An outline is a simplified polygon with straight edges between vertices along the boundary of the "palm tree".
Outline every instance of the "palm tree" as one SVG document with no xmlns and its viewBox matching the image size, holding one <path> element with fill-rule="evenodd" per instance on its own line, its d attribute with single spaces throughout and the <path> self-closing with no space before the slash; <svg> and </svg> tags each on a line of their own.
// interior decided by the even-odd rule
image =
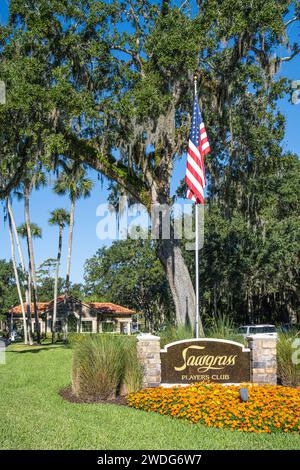
<svg viewBox="0 0 300 470">
<path fill-rule="evenodd" d="M 15 247 L 13 231 L 13 225 L 14 221 L 13 220 L 11 204 L 8 196 L 6 199 L 6 203 L 9 225 L 9 232 L 10 238 L 11 254 L 14 272 L 16 283 L 17 290 L 20 302 L 22 314 L 23 323 L 24 337 L 24 343 L 27 344 L 28 342 L 27 325 L 26 320 L 26 316 L 22 293 L 19 276 L 16 260 L 15 253 Z M 31 340 L 32 343 L 32 337 Z"/>
<path fill-rule="evenodd" d="M 30 289 L 29 274 L 25 266 L 25 261 L 22 248 L 21 246 L 20 239 L 13 212 L 12 206 L 8 197 L 7 202 L 7 210 L 11 221 L 13 233 L 15 238 L 18 251 L 20 259 L 21 266 L 24 279 L 25 295 L 26 304 L 27 312 L 27 335 L 29 344 L 32 345 L 33 343 L 32 333 L 31 318 L 31 303 L 29 289 Z M 25 340 L 25 335 L 24 338 Z"/>
<path fill-rule="evenodd" d="M 38 313 L 37 296 L 37 283 L 36 274 L 34 253 L 33 246 L 33 234 L 31 228 L 32 226 L 30 218 L 30 197 L 33 189 L 39 189 L 46 184 L 46 180 L 45 173 L 39 168 L 34 168 L 34 170 L 27 172 L 22 181 L 21 187 L 22 195 L 24 198 L 25 222 L 27 233 L 28 254 L 30 262 L 30 272 L 29 274 L 31 278 L 35 320 L 36 324 L 37 342 L 40 343 L 40 325 Z"/>
<path fill-rule="evenodd" d="M 25 286 L 25 295 L 27 307 L 27 316 L 28 314 L 27 328 L 24 326 L 24 340 L 26 344 L 27 337 L 31 346 L 33 343 L 32 337 L 31 320 L 31 304 L 30 300 L 29 291 L 28 275 L 25 266 L 24 258 L 19 238 L 12 208 L 9 195 L 6 199 L 6 205 L 9 222 L 10 237 L 12 254 L 13 262 L 16 266 L 16 263 L 14 249 L 14 243 L 13 234 L 14 234 L 19 254 L 24 278 Z M 9 173 L 9 168 L 8 166 L 6 175 L 1 172 L 0 179 L 0 186 L 2 187 L 5 183 L 7 177 Z M 24 323 L 24 305 L 22 295 L 19 294 L 22 309 L 23 321 L 23 325 Z M 17 276 L 18 278 L 18 272 L 19 271 L 14 271 L 16 276 L 16 283 L 18 283 Z M 20 289 L 17 287 L 18 291 Z M 26 324 L 26 317 L 25 322 Z"/>
<path fill-rule="evenodd" d="M 64 172 L 61 173 L 54 186 L 54 192 L 59 195 L 63 195 L 68 194 L 71 202 L 70 211 L 70 222 L 69 229 L 68 250 L 67 262 L 66 281 L 66 292 L 69 293 L 70 285 L 70 274 L 71 264 L 72 248 L 73 236 L 74 222 L 75 208 L 77 200 L 81 198 L 86 198 L 90 196 L 93 185 L 93 181 L 86 177 L 86 172 L 84 167 L 76 162 L 70 166 L 64 165 Z"/>
<path fill-rule="evenodd" d="M 58 251 L 57 258 L 55 279 L 54 292 L 54 300 L 52 322 L 52 342 L 55 342 L 56 338 L 56 328 L 57 306 L 58 283 L 62 246 L 62 240 L 63 230 L 66 225 L 70 223 L 70 216 L 68 212 L 64 209 L 54 209 L 50 214 L 51 216 L 48 222 L 51 225 L 57 225 L 59 228 Z"/>
<path fill-rule="evenodd" d="M 36 293 L 36 289 L 34 288 L 33 279 L 32 272 L 33 274 L 31 251 L 33 254 L 33 247 L 32 238 L 42 238 L 42 233 L 41 228 L 36 225 L 37 224 L 30 223 L 30 231 L 28 231 L 28 226 L 26 222 L 17 228 L 17 231 L 21 238 L 26 239 L 27 245 L 29 265 L 28 276 L 28 301 L 27 305 L 31 306 L 31 294 L 33 291 L 34 309 L 35 323 L 37 335 L 37 342 L 40 343 L 40 324 L 38 314 L 37 302 Z M 31 330 L 31 313 L 29 307 L 28 317 L 27 315 L 29 324 L 28 329 Z M 30 241 L 31 243 L 31 249 L 30 246 Z"/>
</svg>

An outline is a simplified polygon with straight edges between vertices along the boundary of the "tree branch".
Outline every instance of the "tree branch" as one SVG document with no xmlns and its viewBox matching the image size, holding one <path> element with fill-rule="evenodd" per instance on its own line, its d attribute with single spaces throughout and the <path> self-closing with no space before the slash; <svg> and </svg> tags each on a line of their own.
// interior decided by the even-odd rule
<svg viewBox="0 0 300 470">
<path fill-rule="evenodd" d="M 70 146 L 70 154 L 68 154 L 68 158 L 81 161 L 87 163 L 92 168 L 101 173 L 108 178 L 116 182 L 125 189 L 138 201 L 144 205 L 149 211 L 151 204 L 151 196 L 149 187 L 146 184 L 141 178 L 134 174 L 130 174 L 128 167 L 123 163 L 115 159 L 112 155 L 104 156 L 101 151 L 97 148 L 93 142 L 78 138 L 77 136 L 70 132 L 64 131 L 64 134 Z"/>
<path fill-rule="evenodd" d="M 180 4 L 179 10 L 181 10 L 185 7 L 188 2 L 188 0 L 184 0 L 181 5 Z"/>
<path fill-rule="evenodd" d="M 2 199 L 6 198 L 10 194 L 12 190 L 18 186 L 24 174 L 24 172 L 26 168 L 27 163 L 29 160 L 29 153 L 25 150 L 27 150 L 27 143 L 20 145 L 20 149 L 19 151 L 21 158 L 21 159 L 20 163 L 16 169 L 14 174 L 7 183 L 2 186 L 2 182 L 1 184 L 0 191 L 0 199 Z M 2 181 L 3 183 L 3 178 Z"/>
<path fill-rule="evenodd" d="M 298 15 L 293 18 L 289 20 L 285 23 L 285 27 L 287 27 L 294 22 L 298 20 L 300 20 L 300 15 Z"/>
<path fill-rule="evenodd" d="M 121 46 L 115 45 L 110 47 L 111 50 L 115 50 L 120 51 L 127 54 L 131 56 L 133 61 L 134 62 L 142 77 L 145 77 L 145 72 L 144 74 L 142 62 L 140 56 L 140 55 L 137 51 L 133 51 L 129 49 L 123 47 Z"/>
<path fill-rule="evenodd" d="M 143 32 L 143 29 L 140 24 L 139 19 L 134 10 L 134 8 L 131 0 L 129 0 L 130 9 L 129 7 L 129 9 L 133 19 L 136 29 L 139 30 L 139 31 L 142 36 Z"/>
<path fill-rule="evenodd" d="M 121 46 L 115 45 L 110 47 L 111 50 L 115 50 L 123 52 L 131 56 L 132 58 L 134 54 L 131 50 Z"/>
<path fill-rule="evenodd" d="M 279 59 L 280 62 L 287 62 L 291 60 L 297 55 L 300 53 L 300 48 L 296 49 L 290 56 L 284 57 Z"/>
</svg>

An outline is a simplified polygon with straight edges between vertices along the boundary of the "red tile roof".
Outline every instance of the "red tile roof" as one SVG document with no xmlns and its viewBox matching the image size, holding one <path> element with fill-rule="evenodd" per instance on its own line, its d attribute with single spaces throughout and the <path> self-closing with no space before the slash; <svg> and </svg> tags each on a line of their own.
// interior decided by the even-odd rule
<svg viewBox="0 0 300 470">
<path fill-rule="evenodd" d="M 100 313 L 110 314 L 127 315 L 133 315 L 135 312 L 132 310 L 122 306 L 113 303 L 107 302 L 81 302 L 85 305 L 91 308 L 91 309 L 100 311 Z M 48 302 L 39 302 L 37 303 L 39 314 L 42 314 L 51 309 L 55 300 L 52 300 Z M 10 309 L 9 313 L 20 315 L 22 314 L 21 304 Z M 64 300 L 64 296 L 59 296 L 57 299 L 58 303 L 60 303 Z M 32 302 L 31 306 L 31 310 L 32 316 L 34 313 L 34 306 Z M 27 304 L 24 304 L 25 312 L 27 308 Z M 70 298 L 78 302 L 82 301 L 72 298 Z"/>
<path fill-rule="evenodd" d="M 49 305 L 49 302 L 38 302 L 37 304 L 39 313 L 43 313 L 44 312 L 48 309 Z M 20 314 L 22 314 L 22 310 L 21 305 L 17 305 L 9 310 L 9 313 Z M 34 305 L 32 302 L 31 307 L 31 311 L 33 315 L 34 312 Z M 27 305 L 26 303 L 24 304 L 25 312 L 27 311 Z"/>
<path fill-rule="evenodd" d="M 132 310 L 122 306 L 113 303 L 101 302 L 89 302 L 88 305 L 92 308 L 97 310 L 101 310 L 103 313 L 120 314 L 132 314 L 136 313 Z"/>
</svg>

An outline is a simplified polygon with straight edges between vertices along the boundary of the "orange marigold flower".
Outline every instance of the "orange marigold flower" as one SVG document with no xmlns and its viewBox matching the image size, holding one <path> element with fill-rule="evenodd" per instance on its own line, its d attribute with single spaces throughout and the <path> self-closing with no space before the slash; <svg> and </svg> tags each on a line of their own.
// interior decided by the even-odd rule
<svg viewBox="0 0 300 470">
<path fill-rule="evenodd" d="M 246 432 L 263 432 L 267 433 L 274 432 L 300 432 L 300 390 L 280 386 L 245 384 L 249 392 L 249 402 L 241 402 L 239 394 L 239 386 L 224 386 L 220 384 L 210 384 L 200 383 L 185 387 L 175 387 L 168 389 L 161 387 L 153 389 L 145 389 L 127 396 L 129 406 L 170 416 L 181 419 L 187 419 L 192 422 L 220 428 L 224 427 Z"/>
</svg>

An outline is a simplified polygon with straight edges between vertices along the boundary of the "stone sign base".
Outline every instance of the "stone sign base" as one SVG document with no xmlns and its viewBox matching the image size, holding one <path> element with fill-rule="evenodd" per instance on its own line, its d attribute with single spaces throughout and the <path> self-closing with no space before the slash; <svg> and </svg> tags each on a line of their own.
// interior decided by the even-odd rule
<svg viewBox="0 0 300 470">
<path fill-rule="evenodd" d="M 251 382 L 261 384 L 277 384 L 277 347 L 276 349 L 277 339 L 263 334 L 259 334 L 247 337 L 249 347 L 251 352 L 250 356 L 251 360 L 250 368 L 251 372 Z"/>
<path fill-rule="evenodd" d="M 140 362 L 143 368 L 143 388 L 156 387 L 160 385 L 161 381 L 161 370 L 160 347 L 160 338 L 156 336 L 149 334 L 144 334 L 137 337 L 137 354 Z"/>
</svg>

